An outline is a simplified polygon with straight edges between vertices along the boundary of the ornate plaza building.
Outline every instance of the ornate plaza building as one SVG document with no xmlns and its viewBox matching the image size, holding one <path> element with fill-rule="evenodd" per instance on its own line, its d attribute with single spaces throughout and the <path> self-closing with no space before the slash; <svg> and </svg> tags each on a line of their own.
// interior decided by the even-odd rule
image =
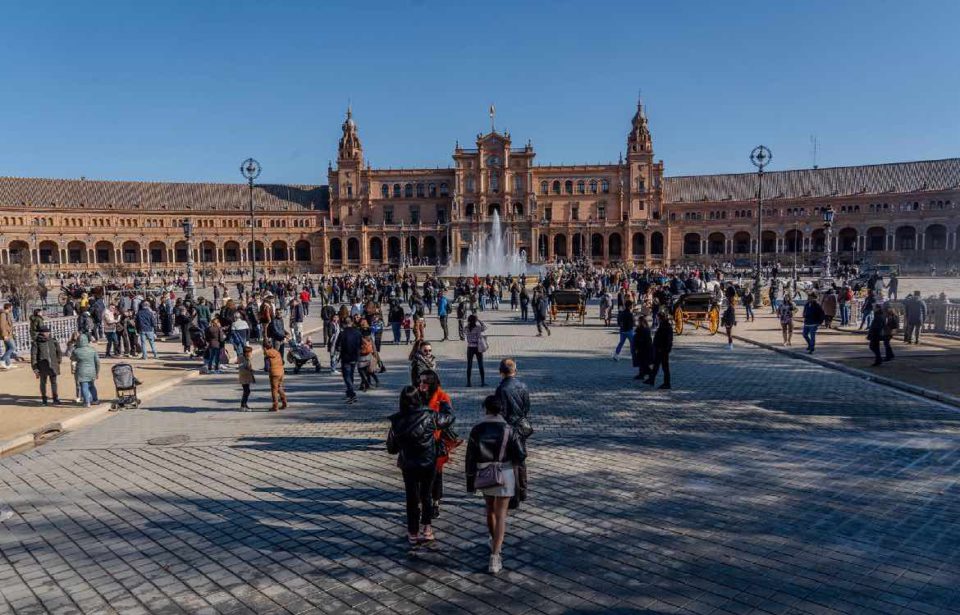
<svg viewBox="0 0 960 615">
<path fill-rule="evenodd" d="M 480 134 L 471 148 L 455 145 L 450 168 L 372 168 L 365 158 L 357 124 L 348 110 L 342 129 L 336 165 L 329 165 L 326 185 L 255 185 L 252 193 L 255 209 L 252 228 L 247 184 L 176 183 L 0 178 L 0 264 L 29 261 L 48 271 L 95 271 L 120 263 L 137 270 L 183 269 L 189 250 L 203 267 L 229 271 L 249 268 L 251 258 L 265 268 L 308 271 L 373 270 L 410 262 L 429 264 L 464 261 L 471 242 L 488 234 L 492 218 L 498 215 L 514 243 L 533 263 L 587 256 L 597 263 L 630 262 L 653 266 L 701 262 L 751 263 L 758 246 L 767 261 L 811 263 L 823 260 L 827 237 L 820 213 L 828 207 L 835 211 L 831 250 L 842 261 L 870 261 L 920 267 L 960 262 L 960 158 L 863 166 L 766 172 L 763 185 L 763 231 L 757 236 L 757 175 L 745 174 L 664 177 L 664 162 L 654 160 L 653 142 L 642 104 L 638 105 L 618 164 L 537 166 L 531 142 L 515 147 L 509 133 Z M 188 243 L 180 226 L 185 218 L 193 221 L 194 239 Z"/>
</svg>

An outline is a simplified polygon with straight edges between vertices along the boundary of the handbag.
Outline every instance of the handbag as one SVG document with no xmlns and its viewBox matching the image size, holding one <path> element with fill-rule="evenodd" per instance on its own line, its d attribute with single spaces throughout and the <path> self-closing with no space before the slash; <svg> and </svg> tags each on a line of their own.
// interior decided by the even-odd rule
<svg viewBox="0 0 960 615">
<path fill-rule="evenodd" d="M 523 417 L 516 421 L 516 427 L 519 435 L 524 439 L 529 438 L 534 432 L 532 425 L 526 417 Z"/>
<path fill-rule="evenodd" d="M 477 347 L 477 351 L 482 354 L 487 352 L 489 348 L 489 343 L 487 339 L 486 335 L 482 335 L 478 338 Z"/>
<path fill-rule="evenodd" d="M 511 426 L 505 426 L 498 458 L 497 462 L 492 462 L 485 467 L 478 470 L 474 485 L 478 489 L 482 489 L 503 486 L 505 482 L 502 467 L 507 445 L 511 431 Z"/>
</svg>

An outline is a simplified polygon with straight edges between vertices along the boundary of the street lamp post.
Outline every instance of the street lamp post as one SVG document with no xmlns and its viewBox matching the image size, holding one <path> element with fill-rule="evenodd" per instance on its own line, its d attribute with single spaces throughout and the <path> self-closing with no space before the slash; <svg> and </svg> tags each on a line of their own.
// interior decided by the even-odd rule
<svg viewBox="0 0 960 615">
<path fill-rule="evenodd" d="M 758 187 L 757 198 L 758 202 L 757 219 L 757 241 L 756 245 L 757 249 L 755 279 L 755 292 L 759 293 L 761 284 L 762 268 L 762 225 L 763 203 L 762 192 L 763 174 L 765 166 L 772 160 L 772 152 L 765 145 L 759 145 L 753 149 L 750 155 L 750 160 L 758 170 Z"/>
<path fill-rule="evenodd" d="M 544 215 L 541 219 L 541 233 L 538 239 L 540 256 L 541 263 L 545 263 L 547 254 L 547 243 L 549 240 L 549 234 L 545 235 L 543 234 L 548 225 L 548 221 Z M 542 237 L 546 237 L 546 241 L 542 241 Z"/>
<path fill-rule="evenodd" d="M 794 246 L 793 271 L 794 287 L 796 287 L 798 278 L 797 269 L 798 248 L 799 238 L 799 222 L 797 219 L 795 222 Z"/>
<path fill-rule="evenodd" d="M 832 266 L 831 260 L 832 238 L 832 229 L 835 210 L 831 206 L 821 212 L 826 229 L 825 262 L 825 277 L 830 278 Z"/>
<path fill-rule="evenodd" d="M 252 158 L 247 158 L 241 165 L 240 169 L 243 177 L 247 179 L 249 188 L 249 199 L 250 227 L 251 239 L 249 253 L 251 264 L 251 292 L 255 292 L 256 288 L 256 254 L 255 231 L 255 212 L 253 194 L 254 180 L 258 178 L 262 170 L 259 162 Z"/>
<path fill-rule="evenodd" d="M 195 287 L 194 270 L 193 247 L 193 227 L 191 219 L 184 219 L 181 223 L 187 244 L 187 285 L 186 290 L 187 298 L 193 299 Z"/>
</svg>

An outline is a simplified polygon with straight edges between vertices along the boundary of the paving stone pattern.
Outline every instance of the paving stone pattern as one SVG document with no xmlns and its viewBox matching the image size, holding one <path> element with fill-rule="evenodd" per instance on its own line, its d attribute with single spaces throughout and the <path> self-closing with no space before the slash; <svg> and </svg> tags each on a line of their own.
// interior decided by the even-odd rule
<svg viewBox="0 0 960 615">
<path fill-rule="evenodd" d="M 725 348 L 719 336 L 685 335 L 676 339 L 673 391 L 655 391 L 635 382 L 629 361 L 610 361 L 616 333 L 598 326 L 555 327 L 553 337 L 534 337 L 535 328 L 504 312 L 490 314 L 487 388 L 465 388 L 463 342 L 435 343 L 463 434 L 480 418 L 480 401 L 494 386 L 497 359 L 514 355 L 533 394 L 536 433 L 530 443 L 530 501 L 510 519 L 503 574 L 488 576 L 482 498 L 464 493 L 461 450 L 448 470 L 437 548 L 410 554 L 405 544 L 402 480 L 383 442 L 399 386 L 408 379 L 404 347 L 383 346 L 389 369 L 379 389 L 344 407 L 342 381 L 330 374 L 287 376 L 292 409 L 278 414 L 234 412 L 240 393 L 235 374 L 205 377 L 170 391 L 140 410 L 128 411 L 30 452 L 0 460 L 0 495 L 16 514 L 0 527 L 0 612 L 33 613 L 490 613 L 942 613 L 960 610 L 959 412 L 848 376 L 752 347 Z M 254 403 L 264 411 L 269 403 L 265 377 L 259 377 Z M 185 444 L 154 447 L 147 439 L 184 434 Z"/>
</svg>

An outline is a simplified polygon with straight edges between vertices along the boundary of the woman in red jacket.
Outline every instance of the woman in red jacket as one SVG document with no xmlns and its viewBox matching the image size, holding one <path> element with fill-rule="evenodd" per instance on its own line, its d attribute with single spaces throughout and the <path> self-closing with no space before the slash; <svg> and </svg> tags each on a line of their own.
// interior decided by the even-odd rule
<svg viewBox="0 0 960 615">
<path fill-rule="evenodd" d="M 443 495 L 443 467 L 449 460 L 452 453 L 463 441 L 453 429 L 453 420 L 446 428 L 436 430 L 434 436 L 438 443 L 438 454 L 436 464 L 437 471 L 432 490 L 433 508 L 433 518 L 439 517 L 440 511 L 440 501 Z M 442 389 L 438 374 L 432 370 L 425 370 L 419 374 L 418 389 L 425 403 L 435 412 L 447 412 L 453 415 L 453 409 L 450 396 Z"/>
</svg>

